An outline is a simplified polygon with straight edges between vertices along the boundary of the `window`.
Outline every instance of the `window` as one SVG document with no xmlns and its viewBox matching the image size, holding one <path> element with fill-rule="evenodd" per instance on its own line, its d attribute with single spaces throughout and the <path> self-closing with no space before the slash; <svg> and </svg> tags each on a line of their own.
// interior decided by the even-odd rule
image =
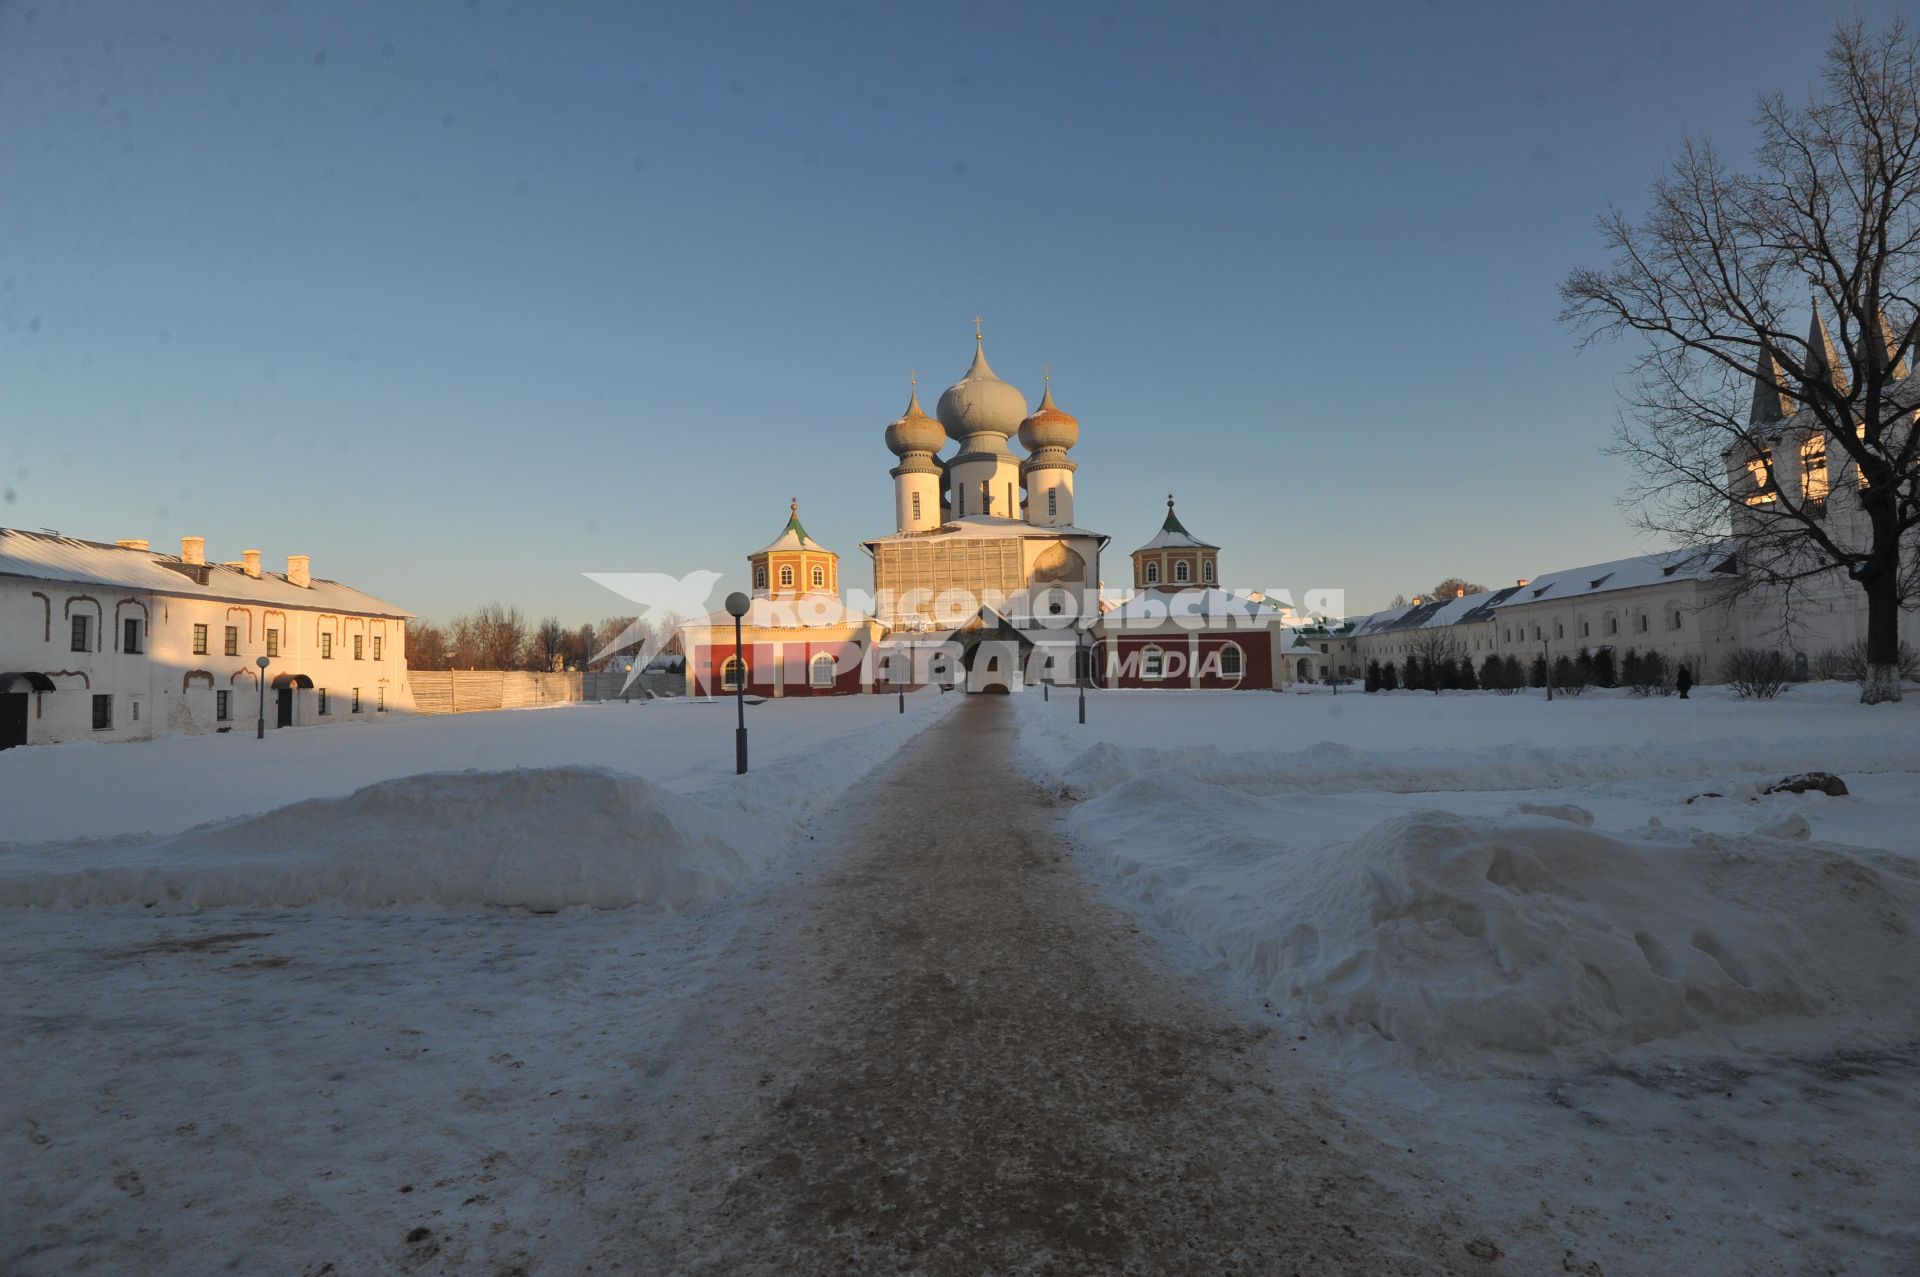
<svg viewBox="0 0 1920 1277">
<path fill-rule="evenodd" d="M 91 618 L 81 615 L 75 615 L 71 622 L 71 651 L 84 652 L 91 650 L 89 624 Z"/>
<path fill-rule="evenodd" d="M 275 657 L 279 655 L 279 630 L 275 628 L 269 628 L 265 630 L 266 656 Z"/>
<path fill-rule="evenodd" d="M 1049 489 L 1047 496 L 1047 513 L 1050 518 L 1057 517 L 1058 510 L 1057 503 L 1057 490 Z"/>
<path fill-rule="evenodd" d="M 755 569 L 754 585 L 756 589 L 765 589 L 767 586 L 767 570 L 763 564 Z"/>
<path fill-rule="evenodd" d="M 356 687 L 351 690 L 351 713 L 356 714 L 361 713 L 361 702 L 360 689 Z"/>
<path fill-rule="evenodd" d="M 1824 434 L 1818 434 L 1805 441 L 1800 450 L 1801 478 L 1804 501 L 1811 503 L 1824 503 L 1829 492 L 1826 440 Z"/>
<path fill-rule="evenodd" d="M 1682 628 L 1683 620 L 1681 613 L 1677 610 L 1671 614 L 1669 628 L 1676 630 Z"/>
<path fill-rule="evenodd" d="M 810 664 L 810 685 L 815 688 L 830 688 L 834 686 L 836 670 L 834 657 L 828 654 L 815 655 Z"/>
<path fill-rule="evenodd" d="M 1645 613 L 1640 613 L 1636 619 L 1636 628 L 1638 632 L 1643 633 L 1648 632 L 1649 626 L 1649 619 Z"/>
<path fill-rule="evenodd" d="M 1242 650 L 1237 644 L 1229 643 L 1220 649 L 1219 669 L 1222 677 L 1236 679 L 1242 676 L 1244 663 Z"/>
<path fill-rule="evenodd" d="M 105 694 L 97 694 L 92 697 L 92 726 L 94 730 L 109 730 L 112 726 L 112 696 Z"/>
<path fill-rule="evenodd" d="M 1190 564 L 1184 560 L 1179 560 L 1174 563 L 1174 581 L 1179 582 L 1187 582 L 1190 578 Z"/>
<path fill-rule="evenodd" d="M 1148 562 L 1144 569 L 1144 579 L 1147 584 L 1155 584 L 1159 582 L 1159 564 L 1155 562 Z"/>
<path fill-rule="evenodd" d="M 1564 639 L 1564 625 L 1557 622 L 1555 624 L 1555 639 Z"/>
<path fill-rule="evenodd" d="M 209 626 L 203 623 L 193 625 L 192 652 L 196 655 L 206 655 L 209 650 Z"/>
<path fill-rule="evenodd" d="M 130 702 L 131 708 L 131 720 L 137 723 L 140 719 L 140 701 L 136 699 Z"/>
<path fill-rule="evenodd" d="M 1590 623 L 1586 621 L 1581 621 L 1581 637 L 1590 637 Z"/>
<path fill-rule="evenodd" d="M 383 636 L 375 635 L 371 639 L 372 649 L 372 659 L 376 661 L 382 660 L 382 656 Z"/>
<path fill-rule="evenodd" d="M 1769 449 L 1763 449 L 1755 459 L 1747 463 L 1749 490 L 1745 500 L 1747 505 L 1755 506 L 1773 503 L 1777 495 L 1771 476 L 1772 457 Z"/>
<path fill-rule="evenodd" d="M 1215 580 L 1215 562 L 1210 559 L 1203 561 L 1202 568 L 1202 577 L 1204 582 L 1211 583 Z"/>
<path fill-rule="evenodd" d="M 321 659 L 331 659 L 333 639 L 332 633 L 323 631 L 319 635 L 319 651 Z"/>
<path fill-rule="evenodd" d="M 794 585 L 795 581 L 792 565 L 783 565 L 779 574 L 779 582 L 782 587 L 790 587 Z"/>
<path fill-rule="evenodd" d="M 1607 633 L 1613 635 L 1618 633 L 1618 618 L 1610 616 L 1607 620 Z"/>
<path fill-rule="evenodd" d="M 916 492 L 911 495 L 911 517 L 913 521 L 919 521 L 922 516 L 922 499 L 920 493 Z M 764 585 L 764 579 L 759 583 Z"/>
<path fill-rule="evenodd" d="M 384 713 L 386 711 L 385 700 L 385 690 L 382 686 L 381 688 L 376 689 L 376 712 L 380 712 Z"/>
<path fill-rule="evenodd" d="M 966 515 L 965 500 L 965 490 L 963 485 L 956 493 L 958 508 L 956 513 L 960 516 Z"/>
<path fill-rule="evenodd" d="M 722 686 L 725 690 L 732 691 L 743 689 L 746 683 L 747 668 L 738 656 L 729 656 L 722 667 Z"/>
<path fill-rule="evenodd" d="M 216 694 L 216 720 L 221 722 L 230 721 L 231 717 L 231 693 L 226 690 L 218 690 Z"/>
<path fill-rule="evenodd" d="M 363 646 L 364 636 L 359 634 L 352 635 L 352 659 L 359 660 L 363 659 Z"/>
<path fill-rule="evenodd" d="M 141 621 L 137 618 L 124 618 L 123 625 L 123 639 L 122 650 L 129 653 L 138 653 L 142 650 L 141 641 Z"/>
<path fill-rule="evenodd" d="M 324 688 L 316 688 L 316 702 L 317 714 L 323 716 L 329 714 L 328 690 Z"/>
<path fill-rule="evenodd" d="M 1512 634 L 1511 627 L 1508 627 L 1503 630 L 1503 641 L 1508 642 L 1512 642 Z"/>
<path fill-rule="evenodd" d="M 1164 675 L 1164 661 L 1162 649 L 1156 646 L 1149 646 L 1143 649 L 1141 656 L 1141 678 L 1146 679 L 1160 680 Z"/>
<path fill-rule="evenodd" d="M 825 577 L 824 570 L 821 566 L 816 566 L 812 569 L 811 576 L 811 582 L 814 588 L 819 588 L 824 587 L 825 583 Z"/>
<path fill-rule="evenodd" d="M 224 651 L 226 655 L 235 656 L 239 654 L 238 626 L 229 625 L 224 628 Z"/>
</svg>

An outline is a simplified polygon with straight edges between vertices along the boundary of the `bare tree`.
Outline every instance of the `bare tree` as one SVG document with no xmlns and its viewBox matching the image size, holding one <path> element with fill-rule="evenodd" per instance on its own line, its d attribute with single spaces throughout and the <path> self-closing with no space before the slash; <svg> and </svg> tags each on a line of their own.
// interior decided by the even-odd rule
<svg viewBox="0 0 1920 1277">
<path fill-rule="evenodd" d="M 557 671 L 563 668 L 565 649 L 571 633 L 557 616 L 549 616 L 542 621 L 535 631 L 529 647 L 529 663 L 535 668 L 542 671 Z"/>
<path fill-rule="evenodd" d="M 1451 678 L 1459 660 L 1466 655 L 1466 647 L 1445 627 L 1416 630 L 1408 639 L 1406 650 L 1409 661 L 1416 661 L 1425 671 L 1431 690 L 1438 694 L 1443 684 Z"/>
<path fill-rule="evenodd" d="M 507 670 L 518 668 L 528 645 L 528 629 L 524 616 L 517 607 L 506 607 L 496 602 L 482 606 L 461 622 L 466 642 L 472 653 L 472 669 Z"/>
<path fill-rule="evenodd" d="M 1850 580 L 1866 597 L 1869 671 L 1863 701 L 1898 700 L 1898 611 L 1920 595 L 1920 578 L 1901 541 L 1920 521 L 1914 421 L 1920 386 L 1907 381 L 1906 361 L 1920 335 L 1920 46 L 1898 20 L 1885 33 L 1869 34 L 1857 23 L 1837 31 L 1826 58 L 1824 93 L 1797 107 L 1775 94 L 1759 104 L 1760 141 L 1752 172 L 1734 172 L 1705 144 L 1689 142 L 1652 191 L 1651 207 L 1639 223 L 1613 208 L 1599 222 L 1613 260 L 1607 267 L 1577 269 L 1562 282 L 1563 315 L 1591 339 L 1632 331 L 1645 338 L 1628 419 L 1614 447 L 1636 465 L 1646 485 L 1631 501 L 1642 527 L 1700 547 L 1734 532 L 1738 552 L 1736 590 L 1764 590 L 1790 616 L 1802 590 Z M 1810 291 L 1815 302 L 1810 332 L 1790 317 Z M 1838 323 L 1836 345 L 1823 314 Z"/>
<path fill-rule="evenodd" d="M 442 670 L 451 668 L 447 633 L 443 629 L 428 622 L 414 620 L 407 624 L 407 662 L 410 668 L 425 670 Z"/>
</svg>

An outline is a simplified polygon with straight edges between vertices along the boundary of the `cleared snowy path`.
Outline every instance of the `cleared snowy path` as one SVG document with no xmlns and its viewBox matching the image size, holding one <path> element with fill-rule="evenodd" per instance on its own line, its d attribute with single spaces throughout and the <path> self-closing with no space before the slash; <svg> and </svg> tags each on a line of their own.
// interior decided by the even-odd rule
<svg viewBox="0 0 1920 1277">
<path fill-rule="evenodd" d="M 709 1020 L 681 1026 L 684 1042 L 710 1064 L 666 1122 L 634 1115 L 633 1140 L 674 1144 L 665 1161 L 634 1168 L 618 1139 L 597 1149 L 591 1179 L 604 1260 L 623 1266 L 721 1271 L 1425 1273 L 1479 1268 L 1493 1253 L 1432 1202 L 1407 1200 L 1366 1171 L 1407 1157 L 1347 1127 L 1267 1025 L 1244 1017 L 1159 956 L 1155 942 L 1099 896 L 1064 852 L 1054 803 L 1009 763 L 1011 711 L 1005 700 L 976 697 L 869 777 L 844 815 L 847 850 L 794 888 L 758 939 L 743 934 L 732 988 L 715 988 Z M 743 1099 L 731 1110 L 712 1101 L 729 1090 Z"/>
</svg>

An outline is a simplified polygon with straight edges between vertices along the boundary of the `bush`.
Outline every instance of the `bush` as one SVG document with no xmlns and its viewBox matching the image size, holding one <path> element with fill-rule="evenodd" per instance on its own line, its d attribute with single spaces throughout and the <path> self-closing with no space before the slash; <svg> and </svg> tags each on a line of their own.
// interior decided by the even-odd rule
<svg viewBox="0 0 1920 1277">
<path fill-rule="evenodd" d="M 1496 654 L 1489 654 L 1483 663 L 1478 676 L 1479 685 L 1484 689 L 1497 691 L 1503 694 L 1510 694 L 1514 689 L 1507 685 L 1503 658 Z"/>
<path fill-rule="evenodd" d="M 1602 647 L 1592 655 L 1592 681 L 1595 686 L 1606 688 L 1612 688 L 1618 685 L 1619 681 L 1612 649 Z"/>
<path fill-rule="evenodd" d="M 1515 655 L 1509 654 L 1502 658 L 1502 677 L 1506 690 L 1517 692 L 1525 686 L 1525 676 L 1519 659 Z"/>
<path fill-rule="evenodd" d="M 1584 691 L 1587 685 L 1587 679 L 1582 664 L 1563 654 L 1555 658 L 1552 668 L 1552 677 L 1553 687 L 1560 692 L 1571 695 L 1577 695 Z"/>
<path fill-rule="evenodd" d="M 1364 677 L 1364 690 L 1369 693 L 1376 692 L 1382 688 L 1382 668 L 1378 659 L 1371 659 L 1366 665 Z"/>
<path fill-rule="evenodd" d="M 1529 670 L 1528 685 L 1533 688 L 1545 688 L 1549 681 L 1549 671 L 1545 656 L 1534 656 Z"/>
<path fill-rule="evenodd" d="M 1792 665 L 1780 652 L 1750 648 L 1740 648 L 1728 655 L 1723 666 L 1723 679 L 1740 698 L 1774 699 L 1785 689 L 1791 678 Z"/>
<path fill-rule="evenodd" d="M 1843 647 L 1824 651 L 1814 662 L 1813 671 L 1816 678 L 1859 683 L 1865 680 L 1868 668 L 1865 639 L 1861 639 Z M 1908 643 L 1900 642 L 1897 651 L 1896 664 L 1901 680 L 1906 681 L 1920 680 L 1920 655 Z"/>
<path fill-rule="evenodd" d="M 1388 661 L 1381 668 L 1381 680 L 1380 685 L 1383 690 L 1396 690 L 1400 685 L 1398 671 L 1394 662 Z"/>
<path fill-rule="evenodd" d="M 1642 654 L 1630 648 L 1620 665 L 1621 678 L 1634 696 L 1649 696 L 1657 691 L 1664 695 L 1669 688 L 1667 662 L 1659 652 L 1650 651 Z"/>
<path fill-rule="evenodd" d="M 1454 663 L 1453 674 L 1453 685 L 1460 690 L 1476 690 L 1479 686 L 1472 661 L 1467 655 L 1461 654 Z"/>
</svg>

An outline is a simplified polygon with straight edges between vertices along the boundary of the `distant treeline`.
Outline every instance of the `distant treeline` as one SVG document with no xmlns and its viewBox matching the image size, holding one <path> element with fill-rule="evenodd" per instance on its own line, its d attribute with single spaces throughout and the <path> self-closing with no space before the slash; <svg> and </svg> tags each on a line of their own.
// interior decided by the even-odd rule
<svg viewBox="0 0 1920 1277">
<path fill-rule="evenodd" d="M 630 616 L 611 616 L 573 628 L 551 616 L 533 625 L 518 608 L 490 603 L 441 623 L 414 620 L 408 627 L 407 657 L 410 668 L 426 670 L 527 670 L 531 671 L 604 670 L 615 657 L 638 652 L 640 633 L 653 640 L 644 647 L 645 652 L 678 651 L 678 616 L 649 617 L 645 622 Z M 635 638 L 616 652 L 599 655 L 632 625 L 641 627 Z"/>
</svg>

